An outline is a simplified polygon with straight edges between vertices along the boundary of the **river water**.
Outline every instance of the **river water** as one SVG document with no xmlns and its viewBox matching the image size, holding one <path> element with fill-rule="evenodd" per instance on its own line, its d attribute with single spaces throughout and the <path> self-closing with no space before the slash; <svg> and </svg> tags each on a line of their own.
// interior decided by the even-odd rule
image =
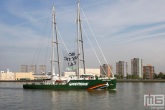
<svg viewBox="0 0 165 110">
<path fill-rule="evenodd" d="M 17 82 L 0 82 L 0 110 L 142 110 L 147 109 L 145 110 L 150 110 L 153 108 L 144 106 L 144 94 L 165 94 L 165 83 L 140 83 L 142 82 L 134 83 L 117 83 L 117 90 L 115 91 L 110 91 L 106 90 L 100 91 L 93 91 L 77 90 L 79 91 L 71 90 L 67 91 L 43 90 L 26 90 L 21 87 L 23 83 Z"/>
</svg>

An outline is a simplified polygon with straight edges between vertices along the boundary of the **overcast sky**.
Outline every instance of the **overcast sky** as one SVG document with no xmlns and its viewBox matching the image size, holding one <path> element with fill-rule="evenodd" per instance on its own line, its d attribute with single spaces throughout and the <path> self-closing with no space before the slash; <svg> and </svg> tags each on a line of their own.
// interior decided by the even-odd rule
<svg viewBox="0 0 165 110">
<path fill-rule="evenodd" d="M 86 19 L 87 19 L 102 49 L 109 64 L 113 66 L 115 73 L 115 67 L 116 62 L 120 61 L 124 61 L 128 62 L 130 71 L 131 59 L 135 58 L 139 58 L 143 60 L 143 65 L 150 64 L 154 66 L 157 73 L 161 71 L 165 73 L 165 10 L 165 0 L 81 0 L 81 9 L 82 23 L 88 36 L 96 50 L 100 59 L 102 64 L 105 62 L 92 36 L 92 32 L 88 31 L 91 29 L 87 25 Z M 50 50 L 51 23 L 51 11 L 53 4 L 56 9 L 57 25 L 61 36 L 66 44 L 67 47 L 71 52 L 75 46 L 76 28 L 76 13 L 77 5 L 76 7 L 77 0 L 0 0 L 0 70 L 5 70 L 5 72 L 8 67 L 11 71 L 20 71 L 20 65 L 24 64 L 28 65 L 33 64 L 50 64 Z M 87 68 L 99 68 L 99 64 L 92 50 L 86 37 L 84 37 L 85 47 L 85 54 L 86 64 Z M 65 47 L 60 43 L 61 51 Z"/>
</svg>

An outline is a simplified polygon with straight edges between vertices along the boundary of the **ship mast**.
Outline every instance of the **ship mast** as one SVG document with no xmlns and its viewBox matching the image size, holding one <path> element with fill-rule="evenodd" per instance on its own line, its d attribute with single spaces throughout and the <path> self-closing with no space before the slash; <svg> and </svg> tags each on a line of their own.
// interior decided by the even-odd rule
<svg viewBox="0 0 165 110">
<path fill-rule="evenodd" d="M 77 11 L 77 46 L 78 56 L 78 60 L 76 61 L 78 61 L 77 65 L 78 69 L 77 67 L 77 74 L 79 79 L 79 73 L 80 61 L 84 62 L 83 63 L 83 67 L 84 73 L 85 75 L 85 67 L 84 52 L 83 40 L 82 33 L 81 19 L 80 16 L 80 0 L 78 0 Z M 80 58 L 80 51 L 82 55 L 82 58 Z M 81 49 L 80 47 L 81 45 Z"/>
<path fill-rule="evenodd" d="M 58 75 L 59 75 L 59 79 L 61 75 L 60 75 L 60 57 L 59 57 L 59 46 L 58 45 L 59 43 L 58 42 L 57 24 L 56 24 L 56 17 L 54 16 L 55 33 L 56 33 L 56 42 L 55 42 L 56 43 L 57 61 L 56 61 L 58 66 Z M 55 14 L 54 14 L 55 15 Z"/>
<path fill-rule="evenodd" d="M 55 22 L 54 24 L 55 20 L 54 22 L 55 18 L 54 20 L 55 16 L 55 10 L 53 5 L 52 14 L 52 53 L 51 66 L 51 70 L 52 76 L 51 79 L 53 84 L 53 79 L 55 75 L 55 69 L 54 56 L 54 28 Z"/>
<path fill-rule="evenodd" d="M 55 45 L 56 43 L 57 51 L 57 61 L 56 61 L 58 64 L 58 73 L 60 78 L 60 71 L 59 56 L 58 41 L 57 29 L 55 15 L 55 9 L 53 5 L 52 12 L 52 55 L 51 64 L 51 68 L 52 78 L 51 79 L 53 84 L 53 78 L 56 77 L 54 76 L 58 74 L 55 74 L 55 57 L 54 59 L 55 54 L 54 49 L 55 49 Z M 55 35 L 56 37 L 56 42 L 55 39 Z"/>
</svg>

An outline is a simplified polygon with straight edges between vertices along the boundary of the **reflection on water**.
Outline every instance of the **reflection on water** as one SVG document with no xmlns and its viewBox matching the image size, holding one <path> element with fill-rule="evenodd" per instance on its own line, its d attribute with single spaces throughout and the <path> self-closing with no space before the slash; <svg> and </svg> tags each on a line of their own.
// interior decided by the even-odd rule
<svg viewBox="0 0 165 110">
<path fill-rule="evenodd" d="M 0 82 L 0 110 L 15 110 L 19 109 L 28 110 L 77 110 L 87 110 L 89 109 L 94 110 L 92 109 L 101 110 L 126 110 L 130 109 L 137 110 L 148 109 L 143 106 L 143 95 L 146 94 L 164 94 L 165 88 L 165 84 L 163 83 L 118 83 L 117 85 L 117 89 L 116 91 L 112 90 L 92 91 L 78 90 L 60 91 L 62 90 L 57 91 L 53 90 L 24 90 L 22 87 L 22 83 L 16 83 Z"/>
<path fill-rule="evenodd" d="M 85 110 L 90 109 L 88 108 L 102 109 L 102 107 L 101 106 L 97 106 L 103 103 L 106 104 L 107 107 L 109 107 L 109 102 L 110 102 L 109 98 L 106 98 L 111 96 L 109 95 L 116 93 L 113 91 L 104 91 L 106 90 L 100 91 L 93 91 L 77 90 L 70 90 L 68 91 L 52 91 L 52 95 L 51 99 L 53 103 L 54 105 L 55 103 L 54 109 L 67 109 L 69 110 L 75 108 L 73 109 Z"/>
</svg>

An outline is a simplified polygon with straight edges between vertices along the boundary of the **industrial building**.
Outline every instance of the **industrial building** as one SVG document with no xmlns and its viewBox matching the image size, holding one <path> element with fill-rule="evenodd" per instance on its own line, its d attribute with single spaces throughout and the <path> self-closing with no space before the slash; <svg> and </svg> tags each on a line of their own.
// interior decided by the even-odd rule
<svg viewBox="0 0 165 110">
<path fill-rule="evenodd" d="M 39 65 L 38 67 L 38 71 L 37 69 L 37 65 L 21 65 L 20 70 L 22 72 L 31 72 L 35 74 L 45 74 L 46 72 L 46 65 Z"/>
<path fill-rule="evenodd" d="M 86 74 L 90 74 L 96 76 L 94 75 L 100 76 L 100 69 L 92 68 L 87 68 L 85 69 L 86 73 L 85 71 Z M 72 71 L 68 72 L 64 72 L 62 76 L 68 77 L 72 75 L 76 75 L 76 72 L 70 72 Z M 84 69 L 82 68 L 80 68 L 79 71 L 79 75 L 83 75 L 84 73 Z M 76 71 L 76 70 L 75 69 L 75 71 Z"/>
<path fill-rule="evenodd" d="M 8 72 L 1 71 L 0 76 L 0 80 L 23 80 L 27 79 L 30 80 L 34 80 L 34 76 L 32 72 L 15 72 L 15 73 L 7 71 Z"/>
<path fill-rule="evenodd" d="M 45 74 L 46 72 L 46 65 L 39 65 L 38 75 L 39 74 Z"/>
<path fill-rule="evenodd" d="M 29 70 L 28 69 L 28 65 L 21 65 L 20 70 L 22 72 L 28 72 Z"/>
<path fill-rule="evenodd" d="M 31 73 L 37 74 L 37 65 L 29 65 L 29 71 L 27 72 L 33 72 Z"/>
<path fill-rule="evenodd" d="M 46 66 L 44 65 L 39 65 L 39 71 L 38 69 L 39 73 L 37 74 L 32 73 L 34 72 L 28 72 L 31 71 L 36 71 L 36 67 L 38 66 L 35 65 L 21 65 L 21 71 L 23 72 L 9 72 L 9 70 L 6 71 L 8 72 L 2 71 L 0 73 L 0 80 L 25 80 L 23 79 L 34 80 L 45 79 L 50 78 L 51 73 L 45 74 L 46 72 Z M 87 68 L 85 73 L 88 74 L 100 76 L 100 69 L 92 68 Z M 63 72 L 65 73 L 61 74 L 61 76 L 68 77 L 72 75 L 76 75 L 76 72 Z M 79 75 L 83 75 L 84 73 L 84 72 L 83 68 L 80 68 L 79 71 Z"/>
</svg>

